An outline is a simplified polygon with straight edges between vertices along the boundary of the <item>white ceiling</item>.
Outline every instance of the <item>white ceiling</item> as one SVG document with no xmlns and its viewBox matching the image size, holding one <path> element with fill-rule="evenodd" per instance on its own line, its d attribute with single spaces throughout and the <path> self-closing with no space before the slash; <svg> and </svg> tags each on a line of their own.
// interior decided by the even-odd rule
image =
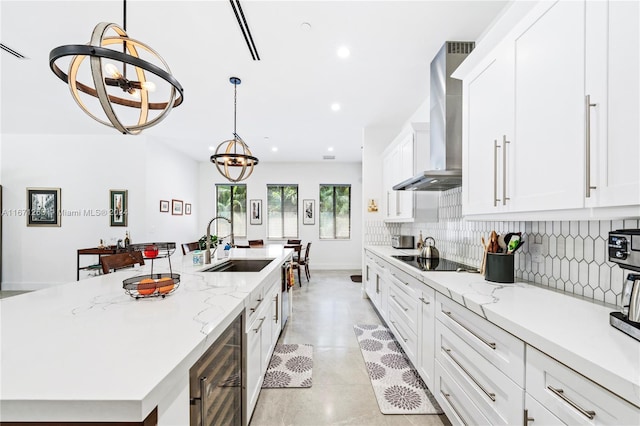
<svg viewBox="0 0 640 426">
<path fill-rule="evenodd" d="M 157 126 L 144 131 L 143 135 L 159 138 L 196 159 L 206 161 L 211 154 L 209 147 L 231 138 L 233 129 L 233 87 L 228 78 L 236 75 L 243 80 L 238 89 L 237 131 L 261 161 L 320 161 L 323 155 L 335 155 L 337 161 L 361 161 L 362 129 L 369 126 L 400 127 L 429 96 L 429 62 L 446 40 L 476 40 L 504 7 L 505 1 L 241 1 L 242 7 L 261 59 L 253 61 L 228 1 L 159 1 L 127 0 L 127 31 L 130 37 L 148 44 L 162 56 L 184 88 L 185 101 Z M 0 1 L 1 42 L 30 58 L 19 60 L 1 51 L 1 133 L 52 134 L 117 134 L 114 130 L 93 121 L 76 106 L 65 84 L 49 70 L 48 59 L 50 50 L 63 44 L 86 44 L 94 27 L 100 21 L 122 24 L 123 1 Z M 335 52 L 342 44 L 349 47 L 351 54 L 347 59 L 340 59 Z M 343 107 L 336 113 L 329 108 L 335 101 Z M 300 25 L 307 21 L 312 29 L 305 31 Z"/>
</svg>

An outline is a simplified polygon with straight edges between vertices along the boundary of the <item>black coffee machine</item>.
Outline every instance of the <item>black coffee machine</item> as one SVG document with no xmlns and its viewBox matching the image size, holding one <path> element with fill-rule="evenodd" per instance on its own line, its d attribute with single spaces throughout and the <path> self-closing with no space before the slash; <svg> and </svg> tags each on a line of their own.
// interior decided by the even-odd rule
<svg viewBox="0 0 640 426">
<path fill-rule="evenodd" d="M 621 268 L 631 271 L 627 276 L 623 287 L 622 296 L 622 312 L 612 312 L 610 315 L 610 324 L 614 327 L 629 335 L 637 340 L 640 340 L 640 229 L 626 229 L 613 231 L 609 233 L 608 244 L 608 257 L 609 261 L 617 263 Z"/>
</svg>

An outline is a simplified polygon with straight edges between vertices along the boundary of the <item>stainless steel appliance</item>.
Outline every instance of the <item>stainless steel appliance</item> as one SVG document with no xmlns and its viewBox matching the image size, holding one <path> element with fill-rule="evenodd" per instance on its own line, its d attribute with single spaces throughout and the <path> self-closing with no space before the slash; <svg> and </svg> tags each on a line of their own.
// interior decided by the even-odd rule
<svg viewBox="0 0 640 426">
<path fill-rule="evenodd" d="M 242 356 L 243 318 L 244 314 L 240 314 L 191 368 L 189 372 L 190 380 L 190 426 L 234 425 L 240 426 L 245 424 L 242 417 L 244 411 L 242 406 L 243 396 Z"/>
<path fill-rule="evenodd" d="M 442 258 L 425 258 L 417 256 L 405 255 L 393 255 L 392 257 L 401 261 L 410 266 L 422 271 L 460 271 L 477 272 L 477 268 L 473 268 L 464 264 L 446 259 Z"/>
<path fill-rule="evenodd" d="M 415 248 L 415 241 L 413 236 L 403 235 L 393 235 L 391 238 L 391 247 L 399 249 L 411 249 Z"/>
<path fill-rule="evenodd" d="M 440 191 L 462 186 L 462 81 L 450 76 L 475 47 L 475 42 L 447 41 L 433 59 L 430 68 L 430 169 L 394 186 L 394 190 Z"/>
<path fill-rule="evenodd" d="M 623 287 L 621 304 L 623 309 L 618 312 L 612 312 L 610 315 L 610 324 L 616 328 L 636 339 L 640 341 L 640 274 L 636 273 L 629 273 Z M 617 263 L 621 268 L 636 272 L 640 272 L 640 229 L 626 229 L 613 231 L 609 233 L 608 242 L 608 257 L 609 261 Z"/>
</svg>

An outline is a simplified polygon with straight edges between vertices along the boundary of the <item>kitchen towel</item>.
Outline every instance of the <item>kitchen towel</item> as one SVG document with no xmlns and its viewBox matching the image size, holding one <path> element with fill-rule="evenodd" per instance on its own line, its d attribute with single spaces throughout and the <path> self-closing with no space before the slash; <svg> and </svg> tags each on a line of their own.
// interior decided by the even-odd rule
<svg viewBox="0 0 640 426">
<path fill-rule="evenodd" d="M 265 375 L 262 388 L 308 388 L 312 386 L 313 346 L 309 344 L 277 344 L 275 348 Z"/>
<path fill-rule="evenodd" d="M 389 329 L 381 325 L 354 325 L 354 330 L 358 341 L 380 410 L 384 414 L 443 414 L 442 410 L 420 376 L 406 357 L 403 350 L 394 338 Z"/>
</svg>

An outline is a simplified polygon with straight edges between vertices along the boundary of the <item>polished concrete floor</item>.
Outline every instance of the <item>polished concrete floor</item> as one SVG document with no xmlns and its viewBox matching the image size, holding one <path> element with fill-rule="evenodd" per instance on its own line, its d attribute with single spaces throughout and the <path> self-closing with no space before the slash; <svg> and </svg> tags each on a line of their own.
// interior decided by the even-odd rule
<svg viewBox="0 0 640 426">
<path fill-rule="evenodd" d="M 293 316 L 288 322 L 280 338 L 281 343 L 313 344 L 313 384 L 311 388 L 288 389 L 262 389 L 250 426 L 296 425 L 450 425 L 445 416 L 429 415 L 384 415 L 380 412 L 353 329 L 353 324 L 381 324 L 380 320 L 368 300 L 361 297 L 360 283 L 351 282 L 350 275 L 361 271 L 312 271 L 311 283 L 307 283 L 303 276 L 301 288 L 297 283 L 293 295 Z"/>
</svg>

